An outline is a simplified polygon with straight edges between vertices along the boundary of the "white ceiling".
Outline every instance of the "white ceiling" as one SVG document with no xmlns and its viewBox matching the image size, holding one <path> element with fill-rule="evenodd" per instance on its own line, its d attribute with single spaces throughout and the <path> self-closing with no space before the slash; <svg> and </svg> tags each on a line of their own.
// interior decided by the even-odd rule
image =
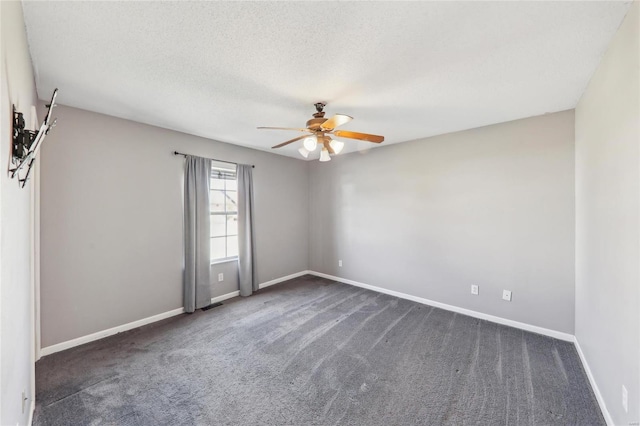
<svg viewBox="0 0 640 426">
<path fill-rule="evenodd" d="M 59 103 L 266 151 L 276 144 L 301 134 L 296 132 L 255 130 L 256 126 L 303 127 L 314 111 L 313 102 L 327 101 L 327 117 L 340 112 L 356 118 L 341 129 L 385 135 L 383 145 L 574 108 L 631 2 L 159 2 L 46 2 L 24 1 L 24 13 L 40 99 L 48 99 L 55 87 L 60 88 Z M 299 142 L 273 152 L 302 158 L 296 152 Z M 373 144 L 351 141 L 345 151 L 368 148 Z"/>
</svg>

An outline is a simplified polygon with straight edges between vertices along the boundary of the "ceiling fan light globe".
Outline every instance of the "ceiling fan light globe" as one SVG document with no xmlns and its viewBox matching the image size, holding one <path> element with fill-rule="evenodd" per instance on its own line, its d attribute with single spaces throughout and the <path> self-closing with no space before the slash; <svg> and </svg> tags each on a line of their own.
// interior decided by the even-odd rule
<svg viewBox="0 0 640 426">
<path fill-rule="evenodd" d="M 328 150 L 324 149 L 322 149 L 319 161 L 322 162 L 326 162 L 331 160 Z"/>
<path fill-rule="evenodd" d="M 330 143 L 331 148 L 334 150 L 335 154 L 338 154 L 343 150 L 344 146 L 344 142 L 339 141 L 335 140 L 332 140 Z"/>
<path fill-rule="evenodd" d="M 307 151 L 311 152 L 315 150 L 317 146 L 317 140 L 316 136 L 310 136 L 306 138 L 305 138 L 303 142 L 304 147 Z"/>
<path fill-rule="evenodd" d="M 309 154 L 309 151 L 303 147 L 300 147 L 298 151 L 304 158 L 308 158 Z"/>
</svg>

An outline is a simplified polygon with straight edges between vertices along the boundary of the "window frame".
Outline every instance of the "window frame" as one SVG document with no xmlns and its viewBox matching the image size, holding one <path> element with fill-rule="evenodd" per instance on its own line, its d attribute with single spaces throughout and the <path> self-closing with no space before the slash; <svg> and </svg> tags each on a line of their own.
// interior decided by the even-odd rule
<svg viewBox="0 0 640 426">
<path fill-rule="evenodd" d="M 219 165 L 212 162 L 210 181 L 210 188 L 209 192 L 210 196 L 214 191 L 221 192 L 225 198 L 224 212 L 218 212 L 210 211 L 210 227 L 213 216 L 221 216 L 225 218 L 225 231 L 224 235 L 218 236 L 211 236 L 211 231 L 209 236 L 210 242 L 214 239 L 224 239 L 225 247 L 225 257 L 213 258 L 210 252 L 210 264 L 226 263 L 238 260 L 238 254 L 230 256 L 228 254 L 228 237 L 238 237 L 238 234 L 229 234 L 228 225 L 228 216 L 238 216 L 237 201 L 237 196 L 235 210 L 231 210 L 227 211 L 227 202 L 231 199 L 226 193 L 233 192 L 237 194 L 237 183 L 235 190 L 228 190 L 226 181 L 231 180 L 237 182 L 236 168 L 231 168 L 227 165 Z M 214 189 L 212 183 L 215 178 L 224 182 L 224 189 Z M 226 178 L 220 178 L 223 174 Z"/>
</svg>

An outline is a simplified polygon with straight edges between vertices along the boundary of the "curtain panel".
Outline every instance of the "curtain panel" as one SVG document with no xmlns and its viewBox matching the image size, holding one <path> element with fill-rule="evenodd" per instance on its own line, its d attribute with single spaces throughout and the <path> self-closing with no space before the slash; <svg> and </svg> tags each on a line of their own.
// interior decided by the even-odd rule
<svg viewBox="0 0 640 426">
<path fill-rule="evenodd" d="M 239 255 L 238 260 L 239 290 L 241 296 L 248 296 L 258 289 L 258 285 L 256 267 L 255 244 L 254 207 L 253 183 L 252 174 L 253 167 L 250 165 L 244 165 L 238 164 L 237 169 L 238 199 L 238 233 Z"/>
<path fill-rule="evenodd" d="M 197 309 L 208 306 L 211 300 L 210 279 L 210 206 L 209 202 L 211 167 L 211 159 L 192 156 L 186 156 L 184 186 L 184 308 L 186 312 L 193 312 Z"/>
</svg>

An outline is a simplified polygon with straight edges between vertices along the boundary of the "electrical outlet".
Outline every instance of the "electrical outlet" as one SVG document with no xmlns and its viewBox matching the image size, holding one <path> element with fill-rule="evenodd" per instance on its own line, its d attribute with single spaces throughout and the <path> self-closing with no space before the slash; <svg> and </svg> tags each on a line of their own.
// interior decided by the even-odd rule
<svg viewBox="0 0 640 426">
<path fill-rule="evenodd" d="M 512 300 L 512 292 L 508 290 L 503 290 L 503 294 L 502 296 L 503 300 L 510 301 Z"/>
<path fill-rule="evenodd" d="M 628 411 L 628 393 L 626 388 L 623 384 L 622 386 L 622 404 L 624 409 L 627 414 Z"/>
<path fill-rule="evenodd" d="M 338 266 L 340 267 L 344 266 L 342 264 L 342 260 L 339 260 L 338 262 Z"/>
<path fill-rule="evenodd" d="M 224 276 L 223 273 L 219 273 L 218 276 L 218 282 L 222 282 L 224 280 Z"/>
<path fill-rule="evenodd" d="M 480 294 L 479 293 L 479 286 L 477 285 L 471 285 L 471 294 L 476 295 Z"/>
</svg>

